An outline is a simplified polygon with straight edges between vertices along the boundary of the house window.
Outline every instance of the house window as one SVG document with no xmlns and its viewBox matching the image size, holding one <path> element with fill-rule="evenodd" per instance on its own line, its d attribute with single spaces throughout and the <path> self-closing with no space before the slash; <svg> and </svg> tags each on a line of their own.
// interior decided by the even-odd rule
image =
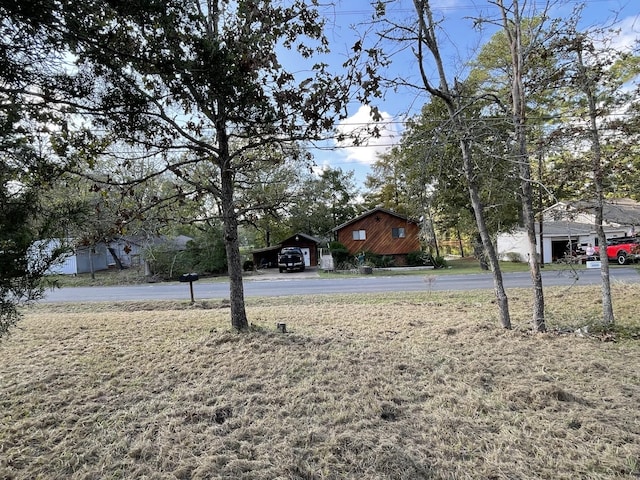
<svg viewBox="0 0 640 480">
<path fill-rule="evenodd" d="M 366 231 L 364 230 L 355 230 L 352 232 L 353 238 L 353 240 L 366 240 Z"/>
<path fill-rule="evenodd" d="M 392 228 L 392 237 L 395 238 L 405 238 L 405 229 L 402 227 L 398 227 L 400 228 Z"/>
</svg>

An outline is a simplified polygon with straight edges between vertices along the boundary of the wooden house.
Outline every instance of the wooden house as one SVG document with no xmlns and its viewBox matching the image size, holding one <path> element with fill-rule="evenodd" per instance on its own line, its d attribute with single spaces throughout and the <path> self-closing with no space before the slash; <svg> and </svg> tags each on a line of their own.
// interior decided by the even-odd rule
<svg viewBox="0 0 640 480">
<path fill-rule="evenodd" d="M 337 241 L 343 244 L 348 250 L 350 254 L 355 256 L 361 252 L 369 252 L 375 254 L 393 257 L 395 265 L 407 265 L 407 254 L 421 249 L 419 237 L 420 228 L 419 223 L 387 209 L 379 207 L 366 212 L 355 218 L 333 229 Z"/>
</svg>

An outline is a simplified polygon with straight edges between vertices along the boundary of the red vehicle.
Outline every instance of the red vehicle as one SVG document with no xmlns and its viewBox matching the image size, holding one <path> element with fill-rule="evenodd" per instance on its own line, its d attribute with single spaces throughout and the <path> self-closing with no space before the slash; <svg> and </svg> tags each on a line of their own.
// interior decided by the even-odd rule
<svg viewBox="0 0 640 480">
<path fill-rule="evenodd" d="M 607 240 L 606 251 L 608 259 L 616 262 L 621 265 L 631 262 L 636 262 L 640 257 L 640 237 L 636 236 L 632 237 L 623 237 L 611 238 Z M 596 251 L 598 251 L 598 247 L 596 247 Z"/>
</svg>

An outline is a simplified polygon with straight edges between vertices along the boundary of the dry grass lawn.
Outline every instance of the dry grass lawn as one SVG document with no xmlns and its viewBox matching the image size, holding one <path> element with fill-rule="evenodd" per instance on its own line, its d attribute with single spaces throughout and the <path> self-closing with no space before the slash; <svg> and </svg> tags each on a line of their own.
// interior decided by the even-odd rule
<svg viewBox="0 0 640 480">
<path fill-rule="evenodd" d="M 615 304 L 621 335 L 575 335 L 574 330 L 599 318 L 600 306 L 598 288 L 546 289 L 550 334 L 529 334 L 530 294 L 523 290 L 509 291 L 515 328 L 511 331 L 500 330 L 491 292 L 296 297 L 248 300 L 247 310 L 254 327 L 249 334 L 237 334 L 229 330 L 229 312 L 215 301 L 194 306 L 159 302 L 152 304 L 41 305 L 28 310 L 18 329 L 0 343 L 0 479 L 617 479 L 640 478 L 640 349 L 637 304 L 640 286 L 614 285 Z M 289 333 L 277 333 L 277 322 L 286 322 Z"/>
</svg>

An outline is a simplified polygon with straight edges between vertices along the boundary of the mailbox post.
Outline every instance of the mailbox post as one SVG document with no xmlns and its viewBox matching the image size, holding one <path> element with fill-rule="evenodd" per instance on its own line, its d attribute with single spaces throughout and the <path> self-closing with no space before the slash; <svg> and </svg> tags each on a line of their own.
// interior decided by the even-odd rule
<svg viewBox="0 0 640 480">
<path fill-rule="evenodd" d="M 199 278 L 197 273 L 189 273 L 187 274 L 182 274 L 179 279 L 180 282 L 189 282 L 190 287 L 190 291 L 191 303 L 195 303 L 194 297 L 193 286 L 193 282 L 198 280 Z"/>
</svg>

